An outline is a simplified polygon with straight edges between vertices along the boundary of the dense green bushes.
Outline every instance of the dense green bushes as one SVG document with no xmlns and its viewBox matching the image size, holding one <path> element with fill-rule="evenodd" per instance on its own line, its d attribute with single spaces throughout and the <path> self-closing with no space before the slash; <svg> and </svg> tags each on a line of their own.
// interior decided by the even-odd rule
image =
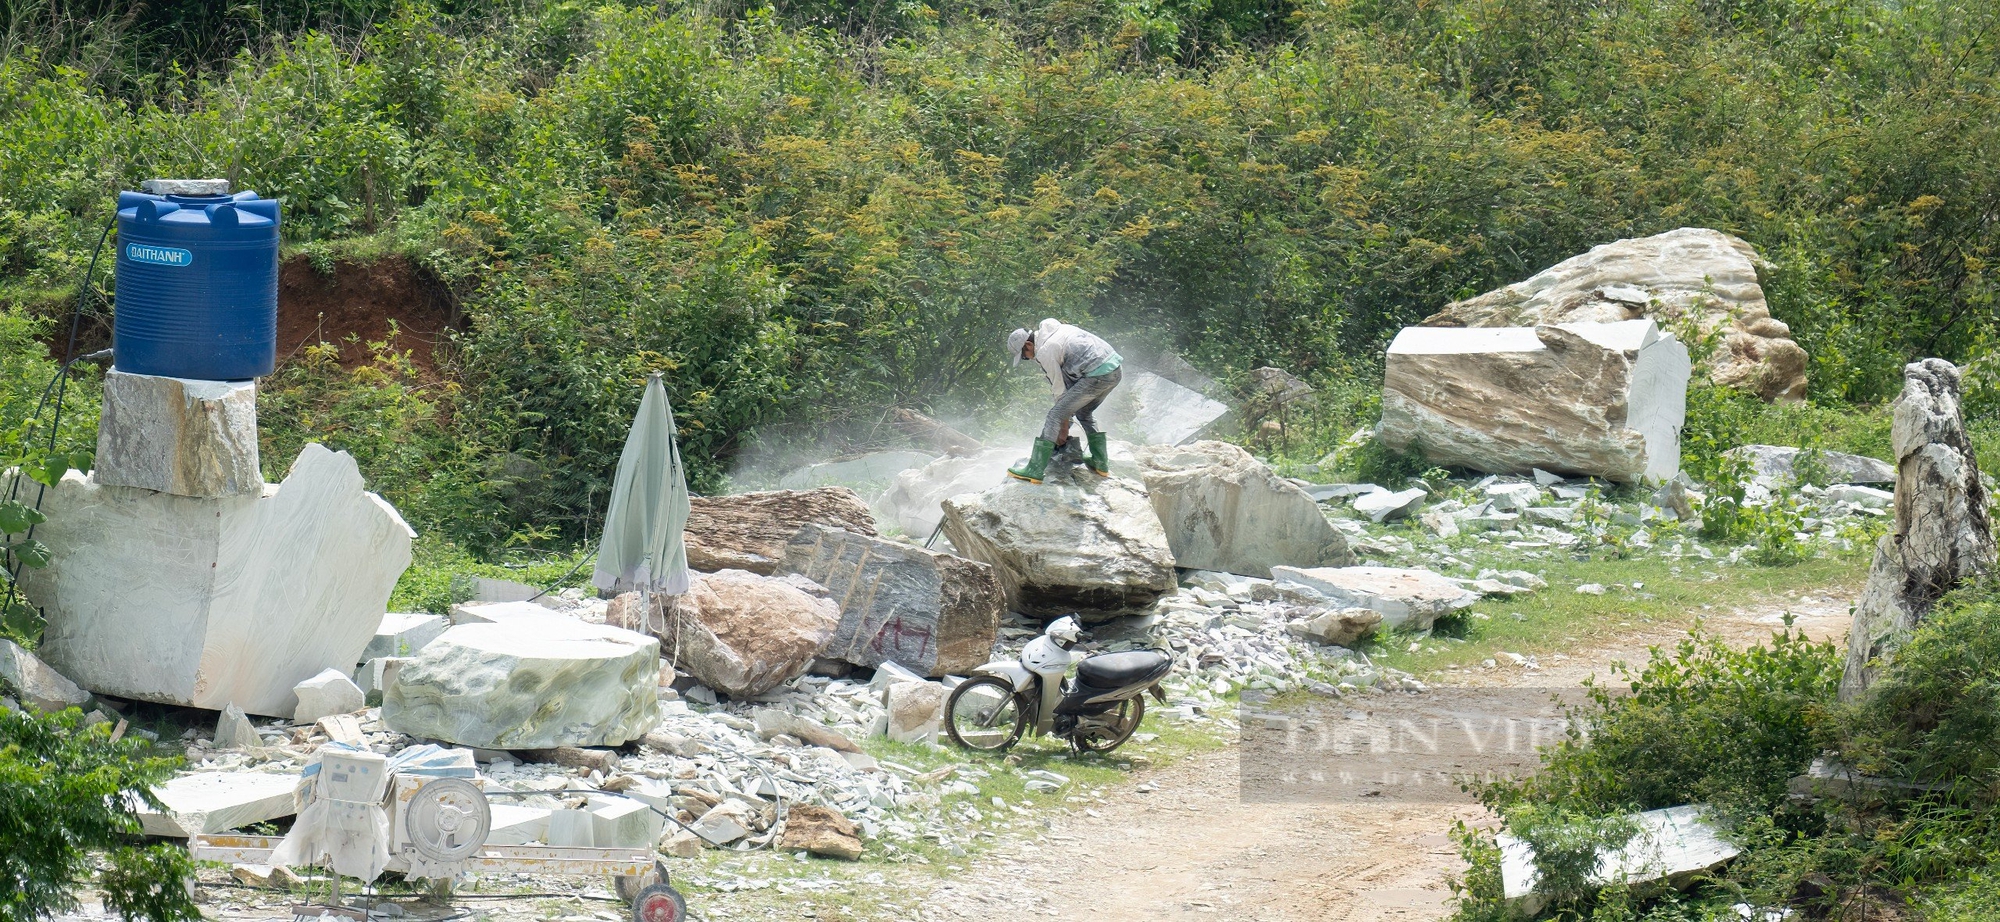
<svg viewBox="0 0 2000 922">
<path fill-rule="evenodd" d="M 79 909 L 78 887 L 93 875 L 95 860 L 104 861 L 98 880 L 106 909 L 126 917 L 165 922 L 202 918 L 184 881 L 193 875 L 194 865 L 185 848 L 168 844 L 143 845 L 138 814 L 141 796 L 158 809 L 147 790 L 172 776 L 173 761 L 144 757 L 145 741 L 132 736 L 114 742 L 110 722 L 86 726 L 79 710 L 44 717 L 20 711 L 0 711 L 0 919 L 39 920 Z"/>
<path fill-rule="evenodd" d="M 1707 802 L 1745 852 L 1717 877 L 1685 894 L 1632 899 L 1616 887 L 1602 890 L 1570 881 L 1554 909 L 1590 919 L 1706 920 L 1742 901 L 1758 907 L 1787 905 L 1810 918 L 1866 918 L 1863 903 L 1915 902 L 1942 920 L 1987 918 L 2000 909 L 1993 880 L 2000 863 L 2000 640 L 2000 595 L 1993 586 L 1968 586 L 1947 599 L 1899 652 L 1870 696 L 1847 705 L 1834 701 L 1843 659 L 1832 645 L 1810 643 L 1788 629 L 1764 645 L 1737 652 L 1697 635 L 1631 673 L 1627 689 L 1590 688 L 1587 702 L 1569 712 L 1577 727 L 1570 738 L 1545 752 L 1543 772 L 1524 781 L 1491 785 L 1479 793 L 1519 834 L 1554 845 L 1557 859 L 1617 831 L 1599 820 L 1626 811 Z M 1473 868 L 1462 882 L 1462 920 L 1501 919 L 1495 851 L 1485 835 L 1461 832 Z M 1877 781 L 1806 804 L 1789 796 L 1790 781 L 1828 752 Z"/>
<path fill-rule="evenodd" d="M 775 422 L 841 428 L 863 410 L 897 402 L 973 415 L 1032 383 L 1004 377 L 991 347 L 1001 330 L 1052 313 L 1087 321 L 1133 347 L 1172 347 L 1222 378 L 1270 362 L 1333 386 L 1371 366 L 1388 335 L 1451 299 L 1522 277 L 1600 241 L 1696 223 L 1745 235 L 1769 255 L 1772 305 L 1814 356 L 1815 394 L 1824 402 L 1885 399 L 1903 360 L 1923 353 L 1970 360 L 1996 336 L 1988 274 L 2000 177 L 1982 165 L 2000 122 L 1994 9 L 1958 0 L 1885 5 L 1863 0 L 1624 0 L 1608 3 L 1379 0 L 967 5 L 591 6 L 563 1 L 336 3 L 266 0 L 226 12 L 148 11 L 128 20 L 90 19 L 88 2 L 28 7 L 91 27 L 17 39 L 0 70 L 0 283 L 22 295 L 73 280 L 116 191 L 154 174 L 216 174 L 287 200 L 289 242 L 318 246 L 365 234 L 412 254 L 453 285 L 471 322 L 446 365 L 460 389 L 406 441 L 436 447 L 428 479 L 394 486 L 441 524 L 475 549 L 551 523 L 580 534 L 645 371 L 667 370 L 699 482 L 713 486 L 750 430 Z"/>
</svg>

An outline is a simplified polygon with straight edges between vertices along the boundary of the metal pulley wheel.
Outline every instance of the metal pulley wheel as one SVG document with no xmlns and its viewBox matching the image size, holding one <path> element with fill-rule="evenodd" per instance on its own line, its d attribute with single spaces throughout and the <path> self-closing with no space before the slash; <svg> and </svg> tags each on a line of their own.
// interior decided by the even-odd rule
<svg viewBox="0 0 2000 922">
<path fill-rule="evenodd" d="M 483 845 L 492 827 L 491 812 L 484 792 L 467 780 L 455 778 L 441 778 L 429 782 L 418 789 L 405 811 L 405 831 L 412 845 L 424 857 L 441 862 L 465 860 L 474 856 Z"/>
</svg>

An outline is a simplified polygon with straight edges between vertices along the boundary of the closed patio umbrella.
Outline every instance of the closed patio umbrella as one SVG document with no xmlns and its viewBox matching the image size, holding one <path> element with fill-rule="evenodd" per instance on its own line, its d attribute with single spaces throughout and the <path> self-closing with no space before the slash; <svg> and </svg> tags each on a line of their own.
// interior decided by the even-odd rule
<svg viewBox="0 0 2000 922">
<path fill-rule="evenodd" d="M 690 589 L 683 534 L 691 505 L 677 444 L 675 423 L 659 372 L 650 375 L 615 475 L 593 579 L 596 588 L 613 592 L 640 591 L 680 595 Z"/>
</svg>

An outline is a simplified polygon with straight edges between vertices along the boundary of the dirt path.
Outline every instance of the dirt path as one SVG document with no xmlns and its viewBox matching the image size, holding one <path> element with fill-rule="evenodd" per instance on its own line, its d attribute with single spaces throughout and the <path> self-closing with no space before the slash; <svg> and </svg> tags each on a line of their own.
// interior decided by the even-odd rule
<svg viewBox="0 0 2000 922">
<path fill-rule="evenodd" d="M 1056 919 L 1128 922 L 1225 917 L 1253 922 L 1414 922 L 1443 919 L 1450 913 L 1448 880 L 1463 869 L 1447 833 L 1454 820 L 1482 822 L 1486 813 L 1461 794 L 1448 802 L 1247 802 L 1239 792 L 1243 750 L 1234 746 L 1162 769 L 1101 807 L 1056 818 L 1037 841 L 1008 844 L 953 881 L 939 884 L 924 903 L 926 921 L 988 919 L 1019 913 Z M 1439 680 L 1474 688 L 1552 689 L 1576 687 L 1589 674 L 1608 681 L 1612 662 L 1644 662 L 1648 647 L 1676 642 L 1682 632 L 1664 629 L 1634 635 L 1615 646 L 1575 652 L 1538 670 L 1473 671 Z M 1846 592 L 1820 592 L 1708 616 L 1707 628 L 1739 647 L 1766 639 L 1789 610 L 1809 635 L 1822 640 L 1844 638 L 1849 619 Z M 1347 704 L 1371 720 L 1410 705 L 1394 695 L 1349 698 Z"/>
</svg>

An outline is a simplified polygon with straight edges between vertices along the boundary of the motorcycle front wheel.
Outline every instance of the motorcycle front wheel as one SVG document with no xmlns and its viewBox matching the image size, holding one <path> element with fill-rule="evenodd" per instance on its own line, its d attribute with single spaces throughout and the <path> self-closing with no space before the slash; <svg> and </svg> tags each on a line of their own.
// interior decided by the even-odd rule
<svg viewBox="0 0 2000 922">
<path fill-rule="evenodd" d="M 1083 752 L 1108 753 L 1125 743 L 1138 728 L 1144 716 L 1145 703 L 1141 695 L 1122 700 L 1101 718 L 1091 718 L 1089 724 L 1080 719 L 1077 727 L 1070 735 L 1070 741 L 1074 748 Z"/>
<path fill-rule="evenodd" d="M 980 676 L 961 683 L 948 698 L 945 710 L 945 727 L 950 738 L 961 747 L 971 750 L 991 752 L 1005 750 L 1018 742 L 1026 727 L 1026 715 L 1010 682 L 997 676 Z"/>
</svg>

